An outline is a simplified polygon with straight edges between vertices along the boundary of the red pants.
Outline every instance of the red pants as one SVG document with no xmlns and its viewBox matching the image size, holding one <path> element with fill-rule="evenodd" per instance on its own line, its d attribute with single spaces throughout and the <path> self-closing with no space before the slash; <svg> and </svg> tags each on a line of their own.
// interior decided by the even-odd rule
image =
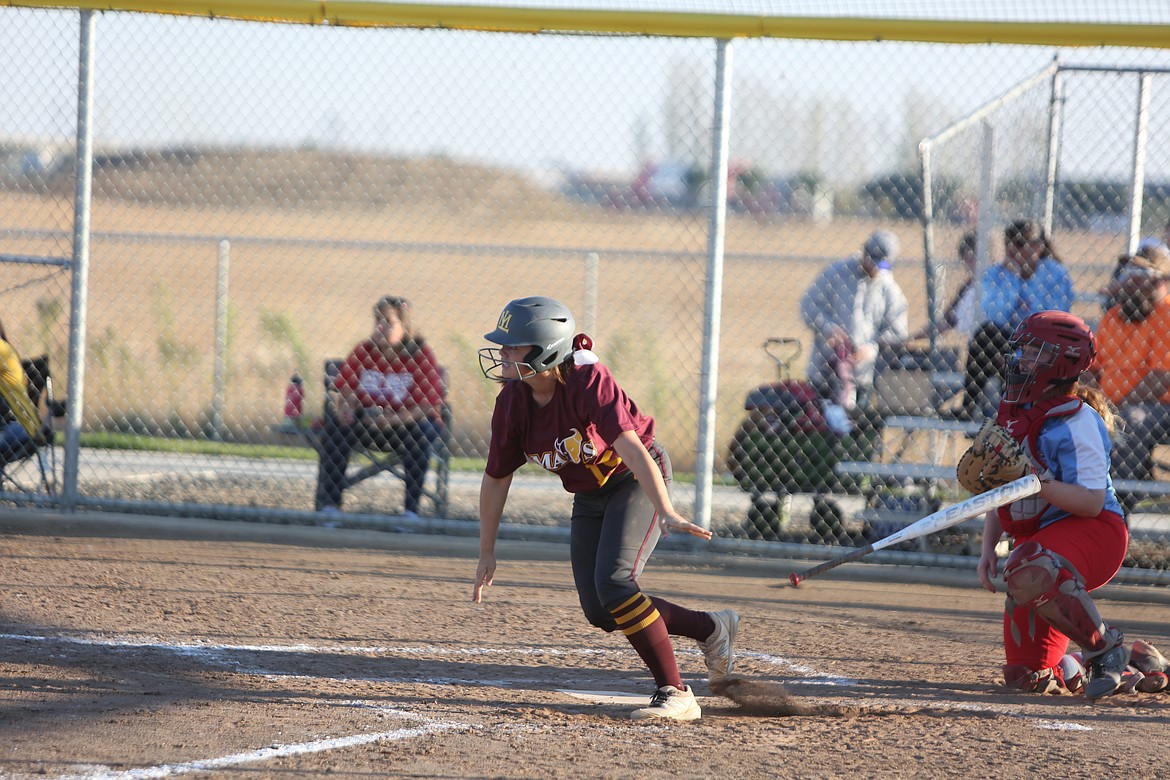
<svg viewBox="0 0 1170 780">
<path fill-rule="evenodd" d="M 1069 517 L 1056 522 L 1030 535 L 1017 537 L 1016 544 L 1033 541 L 1065 558 L 1077 571 L 1090 592 L 1110 581 L 1122 565 L 1128 546 L 1128 533 L 1122 517 L 1106 512 L 1097 517 Z M 1018 608 L 1010 615 L 1005 611 L 1003 628 L 1007 665 L 1022 665 L 1034 671 L 1055 667 L 1068 650 L 1069 638 L 1050 626 L 1029 608 Z M 1017 646 L 1012 636 L 1012 621 L 1023 643 Z"/>
</svg>

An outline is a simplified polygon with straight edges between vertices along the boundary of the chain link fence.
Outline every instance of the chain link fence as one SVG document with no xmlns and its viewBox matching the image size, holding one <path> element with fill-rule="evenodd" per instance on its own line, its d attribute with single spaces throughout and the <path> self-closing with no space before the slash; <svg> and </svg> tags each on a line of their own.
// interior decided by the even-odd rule
<svg viewBox="0 0 1170 780">
<path fill-rule="evenodd" d="M 482 376 L 476 354 L 507 300 L 539 293 L 565 302 L 630 395 L 654 417 L 680 477 L 675 496 L 689 509 L 699 430 L 710 247 L 716 44 L 710 39 L 314 27 L 106 12 L 95 22 L 92 200 L 80 407 L 76 502 L 77 506 L 316 522 L 319 439 L 328 407 L 325 361 L 344 358 L 375 330 L 374 304 L 385 294 L 409 299 L 413 325 L 442 366 L 449 420 L 427 475 L 422 515 L 472 527 L 496 388 Z M 949 478 L 889 479 L 848 473 L 848 463 L 950 466 L 963 442 L 943 425 L 916 438 L 888 423 L 889 416 L 940 418 L 942 375 L 961 373 L 966 341 L 960 329 L 934 335 L 933 352 L 952 355 L 949 366 L 933 362 L 928 311 L 939 318 L 965 276 L 953 249 L 967 231 L 982 231 L 984 265 L 1001 261 L 1005 221 L 1043 217 L 1052 81 L 1043 78 L 995 112 L 995 208 L 983 208 L 984 129 L 977 123 L 934 148 L 933 256 L 925 263 L 920 145 L 1049 64 L 1053 52 L 1036 47 L 748 40 L 735 42 L 730 73 L 729 168 L 713 437 L 716 442 L 710 521 L 720 537 L 764 544 L 857 544 L 904 518 L 961 496 Z M 6 8 L 0 106 L 0 251 L 4 326 L 22 354 L 48 354 L 61 398 L 69 388 L 73 251 L 79 30 L 77 12 Z M 1073 279 L 1077 313 L 1096 323 L 1103 314 L 1097 295 L 1128 246 L 1129 190 L 1139 103 L 1129 70 L 1071 73 L 1063 88 L 1052 240 Z M 923 338 L 878 356 L 873 409 L 855 413 L 852 432 L 834 431 L 820 397 L 804 398 L 813 334 L 801 316 L 801 297 L 829 264 L 856 256 L 875 229 L 888 231 L 900 246 L 891 271 L 906 299 L 905 328 Z M 1165 96 L 1155 87 L 1149 100 L 1141 236 L 1160 234 L 1166 221 Z M 348 485 L 336 522 L 410 525 L 400 479 L 382 476 Z M 527 466 L 505 519 L 532 528 L 564 528 L 568 499 Z M 1154 496 L 1133 504 L 1155 552 L 1131 564 L 1160 570 L 1170 525 Z M 1090 58 L 1116 70 L 1166 64 L 1157 51 L 1103 49 Z M 970 554 L 977 532 L 963 528 L 927 548 L 934 553 Z M 5 485 L 8 501 L 29 501 L 25 491 Z"/>
</svg>

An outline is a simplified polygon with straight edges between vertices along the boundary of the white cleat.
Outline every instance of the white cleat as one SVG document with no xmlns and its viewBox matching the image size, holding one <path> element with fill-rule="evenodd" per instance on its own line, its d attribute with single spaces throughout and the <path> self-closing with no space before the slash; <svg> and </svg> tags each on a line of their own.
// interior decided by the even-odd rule
<svg viewBox="0 0 1170 780">
<path fill-rule="evenodd" d="M 717 612 L 709 613 L 715 624 L 715 629 L 707 639 L 699 643 L 708 671 L 709 684 L 722 681 L 731 673 L 734 661 L 733 648 L 738 628 L 739 616 L 734 610 L 723 610 Z"/>
<path fill-rule="evenodd" d="M 635 710 L 631 714 L 632 719 L 637 720 L 658 718 L 679 721 L 689 721 L 698 720 L 701 716 L 701 710 L 691 688 L 687 686 L 681 690 L 669 685 L 660 688 L 653 694 L 649 706 Z"/>
</svg>

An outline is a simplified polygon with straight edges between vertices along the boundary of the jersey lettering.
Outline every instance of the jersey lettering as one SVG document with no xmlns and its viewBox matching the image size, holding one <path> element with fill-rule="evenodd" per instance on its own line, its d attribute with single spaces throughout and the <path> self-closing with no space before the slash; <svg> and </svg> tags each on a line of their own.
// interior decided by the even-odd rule
<svg viewBox="0 0 1170 780">
<path fill-rule="evenodd" d="M 565 466 L 568 461 L 563 458 L 556 452 L 547 452 L 539 454 L 527 454 L 527 460 L 532 463 L 548 471 L 555 473 Z"/>
<path fill-rule="evenodd" d="M 389 401 L 400 405 L 409 395 L 414 385 L 413 378 L 409 373 L 399 373 L 385 374 L 376 370 L 363 370 L 359 378 L 359 386 L 360 390 L 376 401 Z"/>
<path fill-rule="evenodd" d="M 555 472 L 570 463 L 587 466 L 592 466 L 597 457 L 596 446 L 591 440 L 585 437 L 579 429 L 573 427 L 569 435 L 555 440 L 554 451 L 535 454 L 527 454 L 527 460 L 547 470 Z"/>
</svg>

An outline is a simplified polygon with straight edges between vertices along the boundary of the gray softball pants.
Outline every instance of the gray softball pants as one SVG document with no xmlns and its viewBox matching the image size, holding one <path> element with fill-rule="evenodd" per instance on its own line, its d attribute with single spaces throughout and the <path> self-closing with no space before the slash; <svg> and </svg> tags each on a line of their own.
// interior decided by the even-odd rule
<svg viewBox="0 0 1170 780">
<path fill-rule="evenodd" d="M 618 606 L 639 592 L 637 579 L 661 537 L 661 530 L 655 509 L 630 471 L 612 478 L 601 488 L 575 494 L 571 522 L 570 554 L 574 581 L 583 611 L 591 624 L 608 632 L 614 631 L 617 626 L 608 608 Z M 659 467 L 669 490 L 672 480 L 672 469 L 668 455 L 662 446 L 655 441 L 648 450 Z"/>
</svg>

